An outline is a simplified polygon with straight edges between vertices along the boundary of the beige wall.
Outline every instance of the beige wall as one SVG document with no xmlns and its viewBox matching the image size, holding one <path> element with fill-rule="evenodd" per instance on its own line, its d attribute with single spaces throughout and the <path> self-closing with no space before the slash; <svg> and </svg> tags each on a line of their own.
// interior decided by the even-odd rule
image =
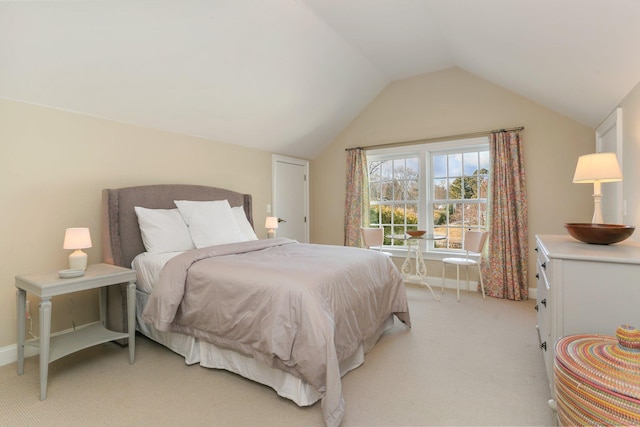
<svg viewBox="0 0 640 427">
<path fill-rule="evenodd" d="M 462 134 L 494 129 L 524 126 L 524 148 L 529 214 L 530 251 L 534 246 L 534 235 L 544 233 L 553 234 L 564 233 L 564 222 L 590 222 L 593 209 L 590 186 L 571 184 L 578 155 L 595 151 L 595 129 L 576 122 L 462 70 L 455 68 L 394 82 L 387 87 L 311 165 L 312 225 L 312 241 L 319 243 L 342 244 L 346 161 L 345 148 Z M 534 257 L 530 257 L 530 287 L 536 287 Z M 441 266 L 431 261 L 428 266 L 436 277 Z"/>
<path fill-rule="evenodd" d="M 102 189 L 154 183 L 189 183 L 218 186 L 253 194 L 256 224 L 260 224 L 266 216 L 259 207 L 271 202 L 271 157 L 270 153 L 116 123 L 109 121 L 0 99 L 0 200 L 4 201 L 0 216 L 0 237 L 0 349 L 15 344 L 15 290 L 12 279 L 16 274 L 66 268 L 68 252 L 61 247 L 65 227 L 88 226 L 91 230 L 94 247 L 88 250 L 89 262 L 100 262 L 100 193 Z M 572 184 L 571 180 L 578 155 L 595 151 L 594 130 L 459 69 L 451 69 L 391 83 L 311 165 L 311 240 L 315 243 L 342 244 L 345 176 L 345 148 L 427 138 L 524 125 L 525 158 L 529 204 L 530 247 L 535 233 L 564 233 L 563 224 L 569 221 L 590 221 L 593 206 L 590 186 Z M 631 183 L 638 182 L 638 174 L 631 163 L 640 157 L 640 88 L 636 87 L 623 101 L 625 195 L 629 210 L 627 223 L 640 224 L 640 201 Z M 96 292 L 90 292 L 54 300 L 54 331 L 71 328 L 71 320 L 78 324 L 97 318 Z M 37 328 L 37 300 L 33 299 L 34 328 Z M 530 286 L 535 287 L 534 265 L 531 261 Z M 257 226 L 258 237 L 265 237 L 264 230 Z"/>
<path fill-rule="evenodd" d="M 0 215 L 0 349 L 16 343 L 15 295 L 14 276 L 19 274 L 68 268 L 68 251 L 61 248 L 66 227 L 88 226 L 91 231 L 93 247 L 87 251 L 90 263 L 101 262 L 100 210 L 102 189 L 148 184 L 181 183 L 217 186 L 252 194 L 256 224 L 264 223 L 265 214 L 259 207 L 271 202 L 271 157 L 270 153 L 165 132 L 150 130 L 85 116 L 0 99 L 0 199 L 2 203 Z M 67 297 L 53 299 L 53 331 L 71 328 L 73 319 L 77 325 L 97 319 L 97 293 L 92 291 Z M 31 301 L 34 325 L 37 330 L 37 298 L 28 296 Z M 266 237 L 263 228 L 257 227 L 258 237 Z"/>
<path fill-rule="evenodd" d="M 622 165 L 624 178 L 623 185 L 623 199 L 627 201 L 627 214 L 624 218 L 625 224 L 634 225 L 640 228 L 640 195 L 637 188 L 640 180 L 640 82 L 623 100 L 618 107 L 622 107 L 623 151 Z M 632 240 L 640 241 L 640 231 L 637 229 L 631 237 Z"/>
</svg>

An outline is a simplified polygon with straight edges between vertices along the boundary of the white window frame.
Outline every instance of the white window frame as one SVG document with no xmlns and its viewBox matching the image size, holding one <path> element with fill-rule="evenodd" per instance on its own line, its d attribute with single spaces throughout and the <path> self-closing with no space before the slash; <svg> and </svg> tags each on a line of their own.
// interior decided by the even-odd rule
<svg viewBox="0 0 640 427">
<path fill-rule="evenodd" d="M 471 149 L 481 151 L 489 150 L 489 140 L 488 136 L 444 141 L 367 150 L 367 161 L 386 160 L 410 156 L 418 156 L 420 169 L 419 177 L 418 229 L 429 230 L 433 222 L 433 210 L 429 208 L 433 199 L 430 193 L 433 185 L 432 155 L 453 153 Z M 434 248 L 434 241 L 427 241 L 422 247 L 424 257 L 428 259 L 440 260 L 454 253 L 459 253 L 463 250 Z M 384 249 L 400 257 L 406 256 L 406 247 L 390 246 L 384 246 Z"/>
</svg>

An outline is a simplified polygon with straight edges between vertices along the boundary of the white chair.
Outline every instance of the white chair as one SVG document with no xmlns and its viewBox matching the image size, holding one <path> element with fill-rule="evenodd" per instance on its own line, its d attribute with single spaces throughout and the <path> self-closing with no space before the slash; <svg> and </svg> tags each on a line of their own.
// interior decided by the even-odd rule
<svg viewBox="0 0 640 427">
<path fill-rule="evenodd" d="M 477 266 L 483 299 L 485 298 L 485 293 L 482 275 L 480 265 L 480 256 L 485 245 L 488 234 L 488 232 L 476 231 L 467 231 L 464 236 L 464 241 L 463 248 L 466 253 L 465 257 L 452 257 L 443 259 L 442 278 L 442 293 L 444 293 L 445 277 L 445 271 L 447 264 L 451 264 L 456 265 L 457 273 L 457 300 L 460 301 L 460 281 L 459 274 L 460 266 L 465 266 L 467 277 L 467 291 L 469 291 L 469 266 Z M 478 256 L 478 259 L 474 259 L 470 258 L 470 254 L 474 254 Z"/>
<path fill-rule="evenodd" d="M 388 256 L 392 256 L 392 253 L 382 251 L 382 247 L 384 242 L 384 228 L 369 228 L 361 227 L 361 233 L 363 241 L 365 248 L 370 249 L 375 248 L 384 254 Z"/>
</svg>

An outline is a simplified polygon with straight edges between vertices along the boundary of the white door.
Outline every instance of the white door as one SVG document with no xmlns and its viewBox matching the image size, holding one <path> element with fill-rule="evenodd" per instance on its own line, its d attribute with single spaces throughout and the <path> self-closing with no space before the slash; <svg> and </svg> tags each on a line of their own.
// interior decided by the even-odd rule
<svg viewBox="0 0 640 427">
<path fill-rule="evenodd" d="M 622 170 L 622 108 L 617 108 L 596 130 L 596 152 L 615 152 L 617 157 Z M 623 216 L 627 213 L 624 212 L 623 189 L 623 182 L 601 183 L 602 199 L 601 203 L 603 219 L 604 223 L 615 224 L 624 224 Z"/>
<path fill-rule="evenodd" d="M 272 186 L 273 190 L 272 201 L 272 211 L 271 215 L 279 218 L 278 228 L 276 232 L 276 237 L 287 237 L 303 243 L 308 243 L 309 237 L 308 199 L 308 161 L 304 160 L 277 155 L 272 156 Z"/>
</svg>

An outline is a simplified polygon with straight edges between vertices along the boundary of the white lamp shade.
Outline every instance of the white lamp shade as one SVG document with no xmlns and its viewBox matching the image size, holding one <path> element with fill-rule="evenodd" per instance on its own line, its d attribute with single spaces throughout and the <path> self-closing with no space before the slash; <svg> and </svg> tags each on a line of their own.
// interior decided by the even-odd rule
<svg viewBox="0 0 640 427">
<path fill-rule="evenodd" d="M 89 228 L 67 228 L 65 234 L 63 246 L 64 249 L 80 249 L 91 248 L 92 245 Z"/>
<path fill-rule="evenodd" d="M 596 153 L 585 155 L 579 157 L 574 176 L 573 183 L 593 183 L 597 181 L 602 182 L 610 182 L 621 181 L 623 177 L 615 152 L 604 152 L 602 153 Z"/>
<path fill-rule="evenodd" d="M 268 229 L 274 229 L 278 228 L 278 218 L 276 217 L 267 217 L 265 223 L 265 228 Z"/>
</svg>

